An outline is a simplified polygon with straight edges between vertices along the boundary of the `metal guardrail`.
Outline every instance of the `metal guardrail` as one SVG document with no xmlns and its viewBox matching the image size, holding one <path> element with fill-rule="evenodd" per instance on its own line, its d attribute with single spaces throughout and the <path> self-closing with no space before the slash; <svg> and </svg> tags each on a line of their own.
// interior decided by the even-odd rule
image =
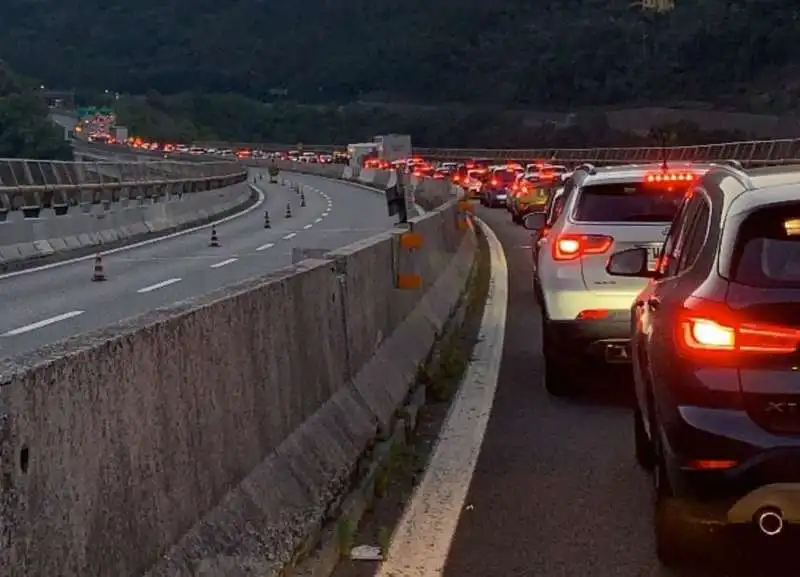
<svg viewBox="0 0 800 577">
<path fill-rule="evenodd" d="M 453 148 L 414 148 L 414 153 L 433 160 L 465 160 L 473 158 L 486 158 L 500 160 L 535 161 L 556 161 L 570 164 L 585 162 L 601 164 L 617 164 L 658 162 L 664 160 L 665 154 L 668 161 L 705 161 L 709 162 L 734 159 L 746 166 L 755 166 L 794 163 L 800 162 L 800 139 L 745 141 L 689 146 L 668 147 L 664 148 L 656 146 L 638 147 L 549 148 L 527 149 L 475 149 Z M 298 149 L 296 145 L 245 143 L 216 143 L 205 143 L 220 148 L 255 148 L 268 152 L 283 152 L 293 149 Z M 303 150 L 324 153 L 345 149 L 347 145 L 304 145 Z"/>
<path fill-rule="evenodd" d="M 53 208 L 57 216 L 66 214 L 69 206 L 86 203 L 116 202 L 124 198 L 151 199 L 169 195 L 185 194 L 226 187 L 247 180 L 247 170 L 237 163 L 220 161 L 206 162 L 185 162 L 166 160 L 141 162 L 108 160 L 98 161 L 53 161 L 14 159 L 0 159 L 0 221 L 5 220 L 9 211 L 23 210 L 26 217 L 38 217 L 41 208 Z"/>
</svg>

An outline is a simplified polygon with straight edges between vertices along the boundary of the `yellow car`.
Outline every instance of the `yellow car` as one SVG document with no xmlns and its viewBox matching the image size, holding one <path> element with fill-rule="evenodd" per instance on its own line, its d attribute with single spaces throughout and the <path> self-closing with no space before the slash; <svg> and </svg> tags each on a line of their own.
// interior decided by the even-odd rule
<svg viewBox="0 0 800 577">
<path fill-rule="evenodd" d="M 533 181 L 525 180 L 520 183 L 519 189 L 514 196 L 511 211 L 513 222 L 521 225 L 526 215 L 533 212 L 543 211 L 548 199 L 558 189 L 560 183 L 553 180 L 547 181 Z"/>
</svg>

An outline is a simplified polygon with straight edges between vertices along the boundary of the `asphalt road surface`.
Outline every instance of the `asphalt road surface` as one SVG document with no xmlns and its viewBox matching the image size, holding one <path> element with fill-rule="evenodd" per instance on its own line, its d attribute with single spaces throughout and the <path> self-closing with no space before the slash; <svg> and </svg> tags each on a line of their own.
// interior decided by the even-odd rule
<svg viewBox="0 0 800 577">
<path fill-rule="evenodd" d="M 285 178 L 305 184 L 316 189 L 306 195 L 306 206 L 301 208 L 299 195 L 287 188 L 269 184 L 266 176 L 257 184 L 265 193 L 266 199 L 249 213 L 216 226 L 221 248 L 209 247 L 210 227 L 179 236 L 171 236 L 146 245 L 116 252 L 104 258 L 106 282 L 92 282 L 93 261 L 85 260 L 0 276 L 0 358 L 21 354 L 76 334 L 109 325 L 126 318 L 191 297 L 204 294 L 290 264 L 293 247 L 332 249 L 372 236 L 391 227 L 394 221 L 387 216 L 385 198 L 380 194 L 341 182 L 309 175 L 285 174 Z M 264 229 L 264 210 L 269 210 L 272 229 Z M 292 218 L 285 218 L 287 203 L 292 207 Z"/>
<path fill-rule="evenodd" d="M 655 554 L 652 525 L 652 485 L 649 477 L 634 462 L 631 413 L 632 383 L 626 370 L 585 375 L 585 385 L 591 392 L 569 401 L 549 398 L 541 383 L 542 372 L 540 315 L 532 293 L 529 232 L 510 223 L 507 211 L 481 209 L 476 212 L 493 228 L 504 248 L 508 273 L 508 304 L 502 348 L 494 398 L 464 414 L 469 417 L 491 409 L 481 445 L 484 429 L 475 423 L 469 432 L 451 428 L 440 440 L 437 451 L 443 455 L 439 474 L 433 474 L 435 490 L 426 502 L 422 482 L 406 523 L 415 526 L 399 531 L 395 565 L 379 574 L 412 577 L 646 577 L 728 575 L 776 575 L 776 564 L 761 564 L 773 555 L 760 541 L 721 542 L 710 552 L 733 558 L 740 554 L 755 564 L 743 564 L 735 571 L 724 565 L 706 565 L 672 572 L 660 566 Z M 442 530 L 450 525 L 441 504 L 460 494 L 465 484 L 463 505 L 457 504 L 451 532 Z M 457 474 L 460 455 L 465 462 L 474 451 L 479 451 L 474 473 Z M 463 386 L 475 396 L 487 387 L 486 379 L 477 378 Z M 796 561 L 787 566 L 790 574 L 799 575 Z M 420 512 L 420 523 L 414 523 L 413 511 Z M 480 357 L 483 370 L 490 363 Z M 450 415 L 459 413 L 454 404 Z"/>
</svg>

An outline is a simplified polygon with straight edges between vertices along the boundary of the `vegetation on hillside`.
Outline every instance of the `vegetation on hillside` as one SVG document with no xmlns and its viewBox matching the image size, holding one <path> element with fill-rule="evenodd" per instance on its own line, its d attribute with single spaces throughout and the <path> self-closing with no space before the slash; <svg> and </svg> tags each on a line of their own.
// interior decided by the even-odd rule
<svg viewBox="0 0 800 577">
<path fill-rule="evenodd" d="M 551 147 L 611 146 L 652 145 L 659 139 L 656 134 L 629 134 L 612 129 L 603 114 L 577 114 L 570 126 L 547 125 L 534 127 L 526 123 L 522 112 L 508 112 L 498 108 L 392 109 L 386 106 L 357 104 L 345 105 L 301 105 L 286 103 L 265 104 L 242 96 L 185 94 L 165 96 L 152 92 L 145 97 L 123 97 L 116 103 L 120 123 L 128 126 L 130 133 L 160 141 L 184 142 L 215 141 L 258 143 L 342 144 L 372 140 L 375 135 L 394 132 L 411 134 L 416 147 L 528 148 Z M 746 136 L 732 131 L 701 132 L 691 123 L 677 123 L 665 127 L 669 145 L 696 144 L 742 139 Z"/>
<path fill-rule="evenodd" d="M 677 0 L 677 9 L 664 15 L 646 13 L 631 0 L 500 0 L 408 0 L 404 2 L 376 2 L 372 0 L 286 2 L 193 0 L 142 0 L 130 3 L 101 0 L 39 1 L 7 0 L 0 23 L 0 52 L 13 66 L 42 78 L 48 86 L 89 87 L 143 95 L 150 88 L 163 93 L 231 91 L 261 100 L 281 98 L 310 103 L 342 103 L 360 100 L 426 103 L 460 102 L 549 108 L 693 101 L 783 109 L 794 107 L 800 78 L 790 78 L 787 67 L 795 64 L 800 8 L 795 0 Z"/>
<path fill-rule="evenodd" d="M 598 108 L 650 105 L 694 107 L 701 103 L 727 110 L 785 113 L 797 110 L 800 82 L 795 51 L 800 9 L 796 0 L 677 0 L 677 9 L 664 15 L 645 11 L 631 0 L 410 0 L 400 3 L 369 0 L 288 2 L 185 0 L 141 0 L 131 4 L 102 1 L 8 0 L 0 20 L 0 54 L 19 69 L 42 78 L 48 86 L 146 95 L 120 98 L 115 104 L 133 133 L 161 140 L 217 140 L 328 143 L 360 140 L 391 131 L 411 133 L 418 145 L 494 147 L 603 145 L 652 143 L 647 134 L 622 134 L 611 128 Z M 532 124 L 521 110 L 584 111 L 578 120 L 566 126 Z M 698 134 L 695 126 L 670 127 L 673 144 L 733 138 L 732 133 Z M 381 102 L 380 106 L 350 103 Z"/>
<path fill-rule="evenodd" d="M 15 75 L 1 59 L 0 62 L 0 158 L 31 158 L 54 159 L 72 159 L 71 147 L 64 141 L 63 133 L 47 119 L 48 111 L 45 102 L 33 92 L 29 82 Z"/>
</svg>

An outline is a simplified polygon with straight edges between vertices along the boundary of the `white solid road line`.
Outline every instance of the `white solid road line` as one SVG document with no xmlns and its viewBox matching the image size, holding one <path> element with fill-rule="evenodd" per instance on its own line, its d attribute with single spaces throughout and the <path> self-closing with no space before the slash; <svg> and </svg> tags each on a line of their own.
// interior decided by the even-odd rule
<svg viewBox="0 0 800 577">
<path fill-rule="evenodd" d="M 179 282 L 183 279 L 179 278 L 173 278 L 140 289 L 136 292 L 142 294 L 150 292 Z"/>
<path fill-rule="evenodd" d="M 210 268 L 215 269 L 220 268 L 238 261 L 238 258 L 230 258 L 228 259 L 212 265 L 210 265 Z"/>
<path fill-rule="evenodd" d="M 491 272 L 490 287 L 476 347 L 457 395 L 451 408 L 423 478 L 406 508 L 392 538 L 387 557 L 378 571 L 378 577 L 441 577 L 475 469 L 494 400 L 502 357 L 508 301 L 508 275 L 507 262 L 500 242 L 488 226 L 479 221 L 489 243 L 491 258 Z"/>
<path fill-rule="evenodd" d="M 65 313 L 27 325 L 18 328 L 7 332 L 1 335 L 0 336 L 9 337 L 19 335 L 65 320 L 76 317 L 84 313 L 81 309 Z"/>
<path fill-rule="evenodd" d="M 213 226 L 217 226 L 241 217 L 251 212 L 259 207 L 265 202 L 266 198 L 264 192 L 254 185 L 248 184 L 258 192 L 258 199 L 256 203 L 245 210 L 216 221 L 162 236 L 108 250 L 98 252 L 98 253 L 57 262 L 32 268 L 28 268 L 23 270 L 0 274 L 0 280 L 53 269 L 59 267 L 84 261 L 93 260 L 97 254 L 104 256 L 131 250 L 196 232 L 200 230 L 211 228 Z"/>
<path fill-rule="evenodd" d="M 306 230 L 307 230 L 313 227 L 313 224 L 308 224 L 303 227 L 305 231 Z"/>
<path fill-rule="evenodd" d="M 273 243 L 269 243 L 265 244 L 256 248 L 256 251 L 262 251 L 273 247 L 276 245 Z"/>
<path fill-rule="evenodd" d="M 289 240 L 295 237 L 296 235 L 297 234 L 293 232 L 288 234 L 283 237 L 284 240 Z"/>
</svg>

